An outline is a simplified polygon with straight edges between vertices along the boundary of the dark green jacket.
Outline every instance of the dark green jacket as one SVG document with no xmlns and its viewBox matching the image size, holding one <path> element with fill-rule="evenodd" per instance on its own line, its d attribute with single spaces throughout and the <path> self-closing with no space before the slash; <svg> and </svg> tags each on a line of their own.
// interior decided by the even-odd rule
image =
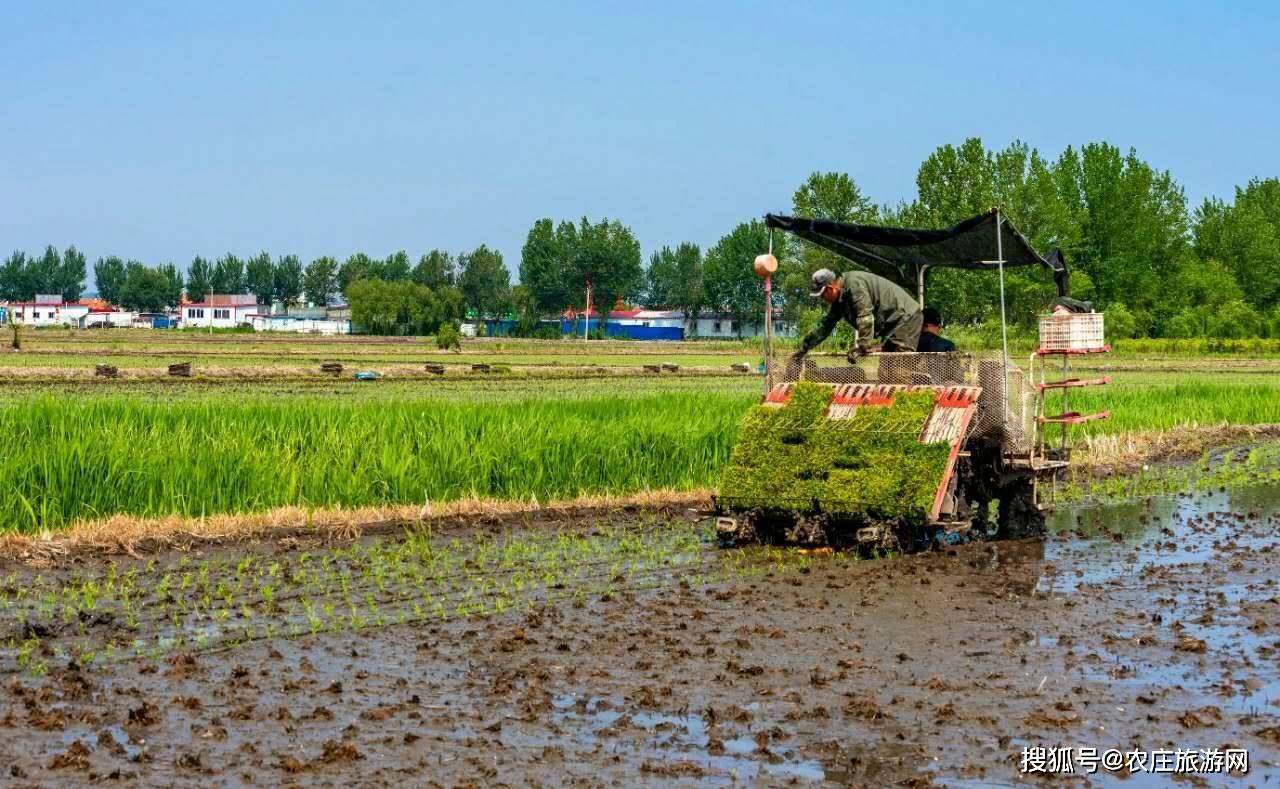
<svg viewBox="0 0 1280 789">
<path fill-rule="evenodd" d="M 824 321 L 802 340 L 801 349 L 806 352 L 826 339 L 842 319 L 854 326 L 858 334 L 857 342 L 860 349 L 865 350 L 871 346 L 873 337 L 885 340 L 902 320 L 920 311 L 919 305 L 903 288 L 884 278 L 864 271 L 853 270 L 839 276 L 842 288 L 840 297 L 831 305 Z"/>
</svg>

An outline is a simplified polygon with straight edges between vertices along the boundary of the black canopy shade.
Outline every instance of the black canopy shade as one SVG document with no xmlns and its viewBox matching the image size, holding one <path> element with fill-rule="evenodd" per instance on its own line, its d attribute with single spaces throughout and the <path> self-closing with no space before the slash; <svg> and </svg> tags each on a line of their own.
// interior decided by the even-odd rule
<svg viewBox="0 0 1280 789">
<path fill-rule="evenodd" d="M 998 267 L 996 233 L 998 220 L 1001 224 L 1004 265 L 1008 267 L 1039 265 L 1053 271 L 1061 293 L 1066 288 L 1066 266 L 1057 250 L 1047 258 L 1037 253 L 1022 234 L 994 209 L 962 221 L 950 228 L 934 230 L 884 227 L 768 214 L 764 220 L 768 227 L 784 230 L 852 261 L 911 290 L 916 289 L 922 269 L 947 267 L 974 270 L 993 270 Z"/>
</svg>

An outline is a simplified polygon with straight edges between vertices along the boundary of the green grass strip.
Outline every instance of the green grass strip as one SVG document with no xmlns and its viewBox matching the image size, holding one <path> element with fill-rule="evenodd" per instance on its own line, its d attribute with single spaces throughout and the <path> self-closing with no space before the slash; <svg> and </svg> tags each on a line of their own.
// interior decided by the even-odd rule
<svg viewBox="0 0 1280 789">
<path fill-rule="evenodd" d="M 192 516 L 259 511 L 279 506 L 352 507 L 481 497 L 511 500 L 547 500 L 597 494 L 623 494 L 655 488 L 687 489 L 710 484 L 728 459 L 741 415 L 755 399 L 751 395 L 680 392 L 660 395 L 498 403 L 424 402 L 151 400 L 133 397 L 31 398 L 0 406 L 0 472 L 0 530 L 61 529 L 75 521 L 121 513 L 142 516 Z"/>
</svg>

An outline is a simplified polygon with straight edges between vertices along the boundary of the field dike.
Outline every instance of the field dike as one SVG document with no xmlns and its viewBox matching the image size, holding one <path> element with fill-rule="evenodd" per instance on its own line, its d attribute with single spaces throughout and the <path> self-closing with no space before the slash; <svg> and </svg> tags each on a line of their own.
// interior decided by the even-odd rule
<svg viewBox="0 0 1280 789">
<path fill-rule="evenodd" d="M 1222 424 L 1218 425 L 1187 425 L 1167 430 L 1136 432 L 1088 437 L 1084 440 L 1075 460 L 1075 468 L 1094 477 L 1131 473 L 1142 470 L 1144 464 L 1194 459 L 1216 448 L 1243 445 L 1280 438 L 1280 424 L 1237 425 Z"/>
<path fill-rule="evenodd" d="M 81 522 L 63 530 L 27 534 L 13 533 L 0 536 L 0 567 L 7 561 L 36 566 L 54 566 L 82 556 L 121 554 L 135 556 L 163 551 L 262 540 L 278 540 L 293 548 L 303 541 L 326 543 L 353 541 L 363 537 L 417 528 L 449 529 L 476 525 L 549 522 L 560 523 L 577 519 L 637 512 L 666 513 L 682 509 L 708 507 L 713 490 L 700 488 L 689 490 L 654 490 L 623 496 L 586 496 L 545 502 L 486 499 L 467 499 L 441 503 L 340 509 L 310 509 L 282 507 L 259 513 L 218 515 L 200 518 L 174 516 L 146 518 L 121 515 Z"/>
</svg>

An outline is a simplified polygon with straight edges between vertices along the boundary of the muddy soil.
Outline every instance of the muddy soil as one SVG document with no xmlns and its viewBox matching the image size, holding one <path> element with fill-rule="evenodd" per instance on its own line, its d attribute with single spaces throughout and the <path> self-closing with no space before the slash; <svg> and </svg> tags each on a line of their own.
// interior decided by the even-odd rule
<svg viewBox="0 0 1280 789">
<path fill-rule="evenodd" d="M 1048 540 L 973 544 L 922 555 L 855 562 L 817 557 L 805 566 L 703 586 L 679 574 L 652 590 L 619 579 L 616 592 L 511 613 L 251 643 L 238 648 L 122 661 L 80 670 L 56 666 L 43 677 L 15 670 L 0 679 L 0 762 L 12 786 L 113 782 L 131 785 L 617 785 L 685 783 L 986 785 L 1018 783 L 1020 753 L 1028 745 L 1110 748 L 1247 748 L 1250 768 L 1244 782 L 1263 786 L 1280 775 L 1280 492 L 1255 490 L 1061 512 Z M 1155 785 L 1169 776 L 1098 773 L 1093 784 Z M 705 546 L 708 563 L 723 561 L 714 545 Z"/>
</svg>

